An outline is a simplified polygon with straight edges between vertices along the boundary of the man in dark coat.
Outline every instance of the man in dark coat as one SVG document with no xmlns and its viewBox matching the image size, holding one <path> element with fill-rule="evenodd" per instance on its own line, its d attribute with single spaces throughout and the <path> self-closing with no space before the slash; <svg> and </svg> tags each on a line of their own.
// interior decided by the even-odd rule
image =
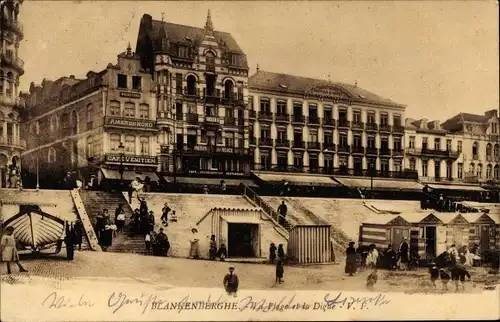
<svg viewBox="0 0 500 322">
<path fill-rule="evenodd" d="M 400 268 L 404 270 L 406 270 L 408 265 L 409 259 L 409 246 L 406 238 L 403 238 L 403 239 L 400 245 L 399 246 L 399 250 Z"/>
<path fill-rule="evenodd" d="M 234 267 L 230 267 L 229 269 L 229 273 L 225 275 L 223 282 L 224 287 L 228 295 L 232 295 L 232 296 L 236 297 L 238 289 L 239 284 L 239 280 L 237 275 L 234 272 Z"/>
<path fill-rule="evenodd" d="M 396 254 L 393 249 L 391 244 L 387 246 L 389 247 L 385 250 L 383 258 L 384 258 L 384 261 L 386 268 L 391 269 L 393 269 L 396 265 Z"/>
<path fill-rule="evenodd" d="M 348 276 L 353 276 L 357 269 L 356 267 L 357 261 L 357 253 L 355 248 L 354 247 L 355 243 L 353 242 L 349 242 L 349 246 L 346 250 L 346 260 L 345 273 L 350 275 Z"/>
<path fill-rule="evenodd" d="M 283 225 L 283 222 L 284 224 L 287 213 L 287 206 L 286 206 L 284 201 L 282 201 L 282 204 L 278 207 L 277 211 L 279 215 L 279 217 L 278 221 L 280 225 Z"/>
</svg>

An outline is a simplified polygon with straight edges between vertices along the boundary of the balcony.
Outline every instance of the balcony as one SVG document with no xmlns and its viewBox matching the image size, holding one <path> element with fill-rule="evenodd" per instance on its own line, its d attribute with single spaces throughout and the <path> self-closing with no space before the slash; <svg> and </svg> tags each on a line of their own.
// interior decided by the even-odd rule
<svg viewBox="0 0 500 322">
<path fill-rule="evenodd" d="M 26 149 L 26 141 L 22 139 L 15 138 L 12 136 L 0 136 L 0 146 L 7 147 L 11 147 L 21 149 Z"/>
<path fill-rule="evenodd" d="M 271 138 L 260 138 L 259 141 L 259 146 L 262 147 L 272 147 L 272 145 L 273 143 Z"/>
<path fill-rule="evenodd" d="M 379 127 L 379 132 L 382 133 L 390 133 L 391 131 L 391 126 L 388 124 L 380 124 Z"/>
<path fill-rule="evenodd" d="M 270 112 L 265 111 L 261 111 L 260 113 L 259 111 L 259 121 L 263 121 L 272 122 L 273 118 L 272 113 Z"/>
<path fill-rule="evenodd" d="M 254 110 L 249 110 L 249 119 L 254 120 L 256 119 L 256 111 Z"/>
<path fill-rule="evenodd" d="M 378 125 L 375 123 L 366 123 L 365 128 L 366 131 L 369 132 L 378 132 Z"/>
<path fill-rule="evenodd" d="M 278 123 L 289 123 L 289 114 L 283 113 L 279 114 L 276 114 L 275 117 L 275 122 Z"/>
<path fill-rule="evenodd" d="M 220 90 L 218 89 L 215 91 L 206 91 L 206 89 L 204 89 L 204 97 L 203 97 L 206 103 L 213 104 L 218 104 L 222 101 L 221 100 Z"/>
<path fill-rule="evenodd" d="M 414 170 L 392 171 L 373 170 L 367 169 L 350 169 L 344 168 L 342 169 L 334 169 L 333 174 L 336 175 L 350 176 L 369 177 L 379 177 L 399 179 L 409 179 L 413 180 L 418 179 L 418 172 Z"/>
<path fill-rule="evenodd" d="M 365 127 L 365 124 L 361 122 L 352 122 L 351 127 L 352 130 L 355 131 L 363 131 Z"/>
<path fill-rule="evenodd" d="M 282 148 L 289 149 L 290 147 L 290 140 L 284 139 L 276 139 L 275 142 L 275 146 L 278 150 L 278 148 Z"/>
<path fill-rule="evenodd" d="M 366 147 L 366 153 L 365 151 L 366 155 L 368 155 L 377 156 L 378 154 L 378 149 L 374 147 Z"/>
<path fill-rule="evenodd" d="M 17 21 L 14 21 L 10 19 L 6 19 L 2 17 L 1 23 L 4 28 L 12 31 L 16 32 L 22 36 L 23 36 L 23 28 L 22 24 Z"/>
<path fill-rule="evenodd" d="M 350 125 L 350 121 L 343 119 L 339 119 L 337 125 L 338 123 L 337 127 L 340 129 L 345 129 L 345 130 L 349 129 Z"/>
<path fill-rule="evenodd" d="M 336 145 L 334 143 L 330 142 L 325 142 L 327 143 L 323 143 L 323 151 L 326 153 L 330 152 L 331 153 L 337 152 L 336 151 Z"/>
<path fill-rule="evenodd" d="M 303 115 L 294 115 L 296 114 L 292 115 L 292 124 L 300 125 L 304 125 L 305 123 L 305 116 Z"/>
<path fill-rule="evenodd" d="M 319 150 L 317 151 L 321 150 L 321 143 L 319 142 L 308 142 L 307 147 L 308 150 Z"/>
<path fill-rule="evenodd" d="M 200 96 L 199 89 L 198 89 L 194 87 L 185 87 L 184 90 L 184 96 L 189 100 L 195 100 L 200 99 Z"/>
<path fill-rule="evenodd" d="M 140 131 L 146 131 L 157 132 L 158 130 L 156 126 L 156 121 L 146 119 L 142 119 L 121 117 L 109 116 L 105 116 L 104 121 L 104 128 L 113 128 L 133 130 Z"/>
<path fill-rule="evenodd" d="M 236 124 L 236 119 L 233 117 L 225 117 L 224 120 L 224 125 L 229 126 L 235 126 Z"/>
<path fill-rule="evenodd" d="M 393 149 L 392 152 L 392 156 L 395 157 L 402 157 L 404 154 L 404 150 L 399 148 L 397 149 Z"/>
<path fill-rule="evenodd" d="M 206 124 L 219 125 L 220 125 L 220 118 L 217 116 L 211 116 L 205 115 L 204 117 L 204 121 Z"/>
<path fill-rule="evenodd" d="M 199 119 L 198 114 L 191 113 L 187 113 L 189 114 L 186 114 L 186 120 L 188 124 L 193 125 L 198 125 L 199 123 Z"/>
<path fill-rule="evenodd" d="M 434 157 L 446 158 L 455 159 L 459 157 L 459 153 L 457 151 L 447 150 L 433 149 L 423 148 L 420 150 L 420 154 L 422 155 Z M 418 150 L 416 148 L 414 154 L 418 154 Z"/>
<path fill-rule="evenodd" d="M 353 146 L 352 149 L 352 154 L 364 154 L 365 152 L 365 151 L 364 147 L 360 146 Z"/>
<path fill-rule="evenodd" d="M 249 144 L 250 146 L 254 146 L 256 145 L 256 141 L 257 141 L 255 137 L 250 137 L 249 140 Z"/>
<path fill-rule="evenodd" d="M 15 57 L 12 51 L 7 51 L 4 53 L 0 52 L 0 56 L 1 58 L 2 64 L 9 66 L 19 71 L 20 72 L 24 72 L 24 62 L 22 59 Z"/>
<path fill-rule="evenodd" d="M 323 127 L 327 127 L 327 128 L 331 127 L 335 127 L 336 123 L 336 120 L 332 119 L 334 118 L 328 117 L 327 118 L 323 118 Z"/>
<path fill-rule="evenodd" d="M 391 156 L 391 150 L 387 148 L 381 148 L 380 151 L 380 156 Z"/>
<path fill-rule="evenodd" d="M 351 150 L 349 145 L 338 145 L 337 149 L 337 153 L 342 154 L 350 154 Z"/>
<path fill-rule="evenodd" d="M 0 104 L 17 107 L 21 107 L 20 108 L 24 106 L 24 101 L 21 99 L 13 96 L 12 93 L 7 92 L 7 94 L 5 95 L 0 95 Z"/>
<path fill-rule="evenodd" d="M 309 116 L 307 121 L 308 125 L 313 126 L 319 126 L 320 124 L 320 118 L 317 116 Z"/>
<path fill-rule="evenodd" d="M 305 149 L 305 142 L 303 141 L 294 141 L 293 140 L 292 149 Z"/>
<path fill-rule="evenodd" d="M 393 133 L 398 134 L 404 134 L 404 130 L 405 130 L 404 126 L 400 125 L 393 125 L 392 130 Z"/>
</svg>

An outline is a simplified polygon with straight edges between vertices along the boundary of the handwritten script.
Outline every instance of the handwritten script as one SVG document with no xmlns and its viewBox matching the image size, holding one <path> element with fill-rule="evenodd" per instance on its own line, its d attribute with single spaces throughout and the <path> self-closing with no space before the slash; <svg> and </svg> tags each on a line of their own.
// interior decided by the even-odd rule
<svg viewBox="0 0 500 322">
<path fill-rule="evenodd" d="M 68 296 L 60 295 L 56 292 L 52 292 L 42 301 L 42 305 L 51 309 L 71 308 L 84 307 L 93 307 L 94 303 L 90 300 L 87 300 L 83 294 L 79 298 L 78 296 L 76 301 L 72 298 Z"/>
</svg>

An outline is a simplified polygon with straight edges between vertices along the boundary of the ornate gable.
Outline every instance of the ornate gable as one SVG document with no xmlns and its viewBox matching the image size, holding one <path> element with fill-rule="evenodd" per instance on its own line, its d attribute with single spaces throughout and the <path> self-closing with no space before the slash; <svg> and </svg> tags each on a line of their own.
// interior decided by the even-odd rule
<svg viewBox="0 0 500 322">
<path fill-rule="evenodd" d="M 451 220 L 449 224 L 452 225 L 469 225 L 469 222 L 460 214 L 459 214 L 452 220 Z"/>
<path fill-rule="evenodd" d="M 491 217 L 486 214 L 484 214 L 480 216 L 475 223 L 477 224 L 481 224 L 494 225 L 495 223 Z"/>
<path fill-rule="evenodd" d="M 411 224 L 403 218 L 400 216 L 398 216 L 396 217 L 387 223 L 387 225 L 398 226 L 411 226 Z"/>
<path fill-rule="evenodd" d="M 431 214 L 430 214 L 423 219 L 422 219 L 420 223 L 423 224 L 443 224 L 443 222 L 438 218 L 435 215 Z"/>
</svg>

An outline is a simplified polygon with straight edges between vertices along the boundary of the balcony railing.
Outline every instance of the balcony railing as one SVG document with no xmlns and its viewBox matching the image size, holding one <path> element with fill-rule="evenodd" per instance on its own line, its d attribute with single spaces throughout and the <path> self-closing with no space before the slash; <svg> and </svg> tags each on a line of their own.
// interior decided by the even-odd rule
<svg viewBox="0 0 500 322">
<path fill-rule="evenodd" d="M 393 171 L 372 170 L 366 169 L 357 169 L 322 167 L 311 167 L 282 165 L 283 166 L 273 165 L 266 165 L 263 170 L 277 172 L 282 172 L 303 173 L 305 172 L 317 174 L 322 174 L 346 176 L 367 177 L 379 177 L 399 179 L 411 179 L 413 180 L 418 179 L 418 172 L 413 170 Z"/>
<path fill-rule="evenodd" d="M 24 62 L 21 58 L 14 57 L 14 54 L 10 51 L 8 51 L 4 53 L 0 52 L 1 59 L 3 63 L 19 70 L 24 71 Z"/>
<path fill-rule="evenodd" d="M 337 152 L 340 153 L 350 153 L 351 150 L 349 145 L 338 145 L 337 148 Z"/>
<path fill-rule="evenodd" d="M 292 124 L 295 123 L 301 124 L 305 124 L 305 116 L 303 115 L 295 115 L 295 113 L 292 117 Z"/>
<path fill-rule="evenodd" d="M 199 123 L 199 119 L 198 114 L 191 113 L 187 113 L 189 114 L 186 114 L 186 120 L 188 124 L 194 125 L 198 125 Z"/>
<path fill-rule="evenodd" d="M 391 126 L 388 124 L 380 124 L 379 127 L 379 132 L 381 132 L 390 133 L 391 131 Z"/>
<path fill-rule="evenodd" d="M 393 156 L 403 156 L 404 154 L 404 150 L 402 149 L 394 149 L 392 150 Z"/>
<path fill-rule="evenodd" d="M 275 117 L 275 121 L 278 122 L 284 122 L 288 123 L 289 121 L 289 114 L 285 114 L 287 113 L 283 114 L 276 114 Z"/>
<path fill-rule="evenodd" d="M 383 156 L 390 156 L 391 154 L 391 150 L 387 148 L 381 148 L 380 151 L 380 155 Z"/>
<path fill-rule="evenodd" d="M 305 145 L 304 141 L 293 141 L 292 148 L 295 149 L 305 149 Z"/>
<path fill-rule="evenodd" d="M 272 139 L 270 138 L 260 138 L 259 141 L 259 146 L 265 146 L 272 147 Z"/>
<path fill-rule="evenodd" d="M 228 126 L 234 126 L 236 123 L 236 119 L 233 117 L 225 117 L 224 120 L 224 124 Z"/>
<path fill-rule="evenodd" d="M 320 150 L 321 148 L 321 143 L 319 142 L 308 142 L 307 147 L 310 150 Z"/>
<path fill-rule="evenodd" d="M 393 133 L 396 133 L 403 134 L 405 129 L 404 126 L 400 125 L 393 125 L 392 130 Z"/>
<path fill-rule="evenodd" d="M 220 118 L 217 116 L 211 116 L 205 115 L 204 118 L 204 122 L 210 124 L 220 124 Z"/>
<path fill-rule="evenodd" d="M 25 140 L 16 138 L 12 136 L 0 136 L 0 146 L 15 147 L 25 149 L 26 147 L 26 142 Z"/>
<path fill-rule="evenodd" d="M 326 152 L 335 152 L 336 150 L 336 145 L 334 143 L 330 142 L 326 142 L 324 143 L 323 144 L 323 151 Z"/>
<path fill-rule="evenodd" d="M 330 117 L 326 117 L 328 118 L 323 118 L 323 126 L 326 127 L 334 127 L 336 124 L 336 120 Z"/>
<path fill-rule="evenodd" d="M 256 117 L 256 111 L 254 110 L 249 110 L 249 118 L 251 119 L 255 119 Z"/>
<path fill-rule="evenodd" d="M 352 130 L 361 130 L 361 131 L 363 130 L 365 126 L 364 123 L 360 122 L 352 122 L 351 126 Z"/>
<path fill-rule="evenodd" d="M 374 147 L 366 147 L 366 154 L 369 155 L 378 155 L 378 149 Z"/>
<path fill-rule="evenodd" d="M 195 87 L 184 87 L 184 94 L 186 97 L 187 98 L 191 98 L 196 99 L 200 98 L 200 90 Z"/>
<path fill-rule="evenodd" d="M 259 113 L 259 120 L 264 121 L 264 120 L 267 121 L 272 121 L 273 117 L 272 118 L 272 113 L 270 112 L 262 111 L 260 112 Z"/>
<path fill-rule="evenodd" d="M 290 148 L 290 140 L 284 139 L 277 139 L 276 138 L 275 143 L 276 148 Z"/>
<path fill-rule="evenodd" d="M 378 125 L 375 123 L 366 123 L 365 128 L 366 131 L 375 132 L 379 131 L 378 130 Z"/>
<path fill-rule="evenodd" d="M 320 122 L 320 118 L 317 116 L 309 116 L 308 119 L 308 124 L 313 125 L 318 125 L 319 127 Z"/>
<path fill-rule="evenodd" d="M 352 146 L 352 153 L 355 154 L 364 154 L 365 150 L 364 147 L 360 146 Z"/>
<path fill-rule="evenodd" d="M 451 158 L 455 159 L 459 157 L 459 155 L 458 151 L 448 150 L 432 149 L 426 148 L 422 148 L 420 151 L 421 154 L 430 156 L 447 158 Z M 414 153 L 418 154 L 418 149 L 414 149 Z"/>
<path fill-rule="evenodd" d="M 250 137 L 249 140 L 249 144 L 255 146 L 257 141 L 258 140 L 254 137 Z"/>
<path fill-rule="evenodd" d="M 339 120 L 338 119 L 337 125 L 338 123 L 337 127 L 339 128 L 348 129 L 350 126 L 350 121 L 343 119 Z"/>
</svg>

